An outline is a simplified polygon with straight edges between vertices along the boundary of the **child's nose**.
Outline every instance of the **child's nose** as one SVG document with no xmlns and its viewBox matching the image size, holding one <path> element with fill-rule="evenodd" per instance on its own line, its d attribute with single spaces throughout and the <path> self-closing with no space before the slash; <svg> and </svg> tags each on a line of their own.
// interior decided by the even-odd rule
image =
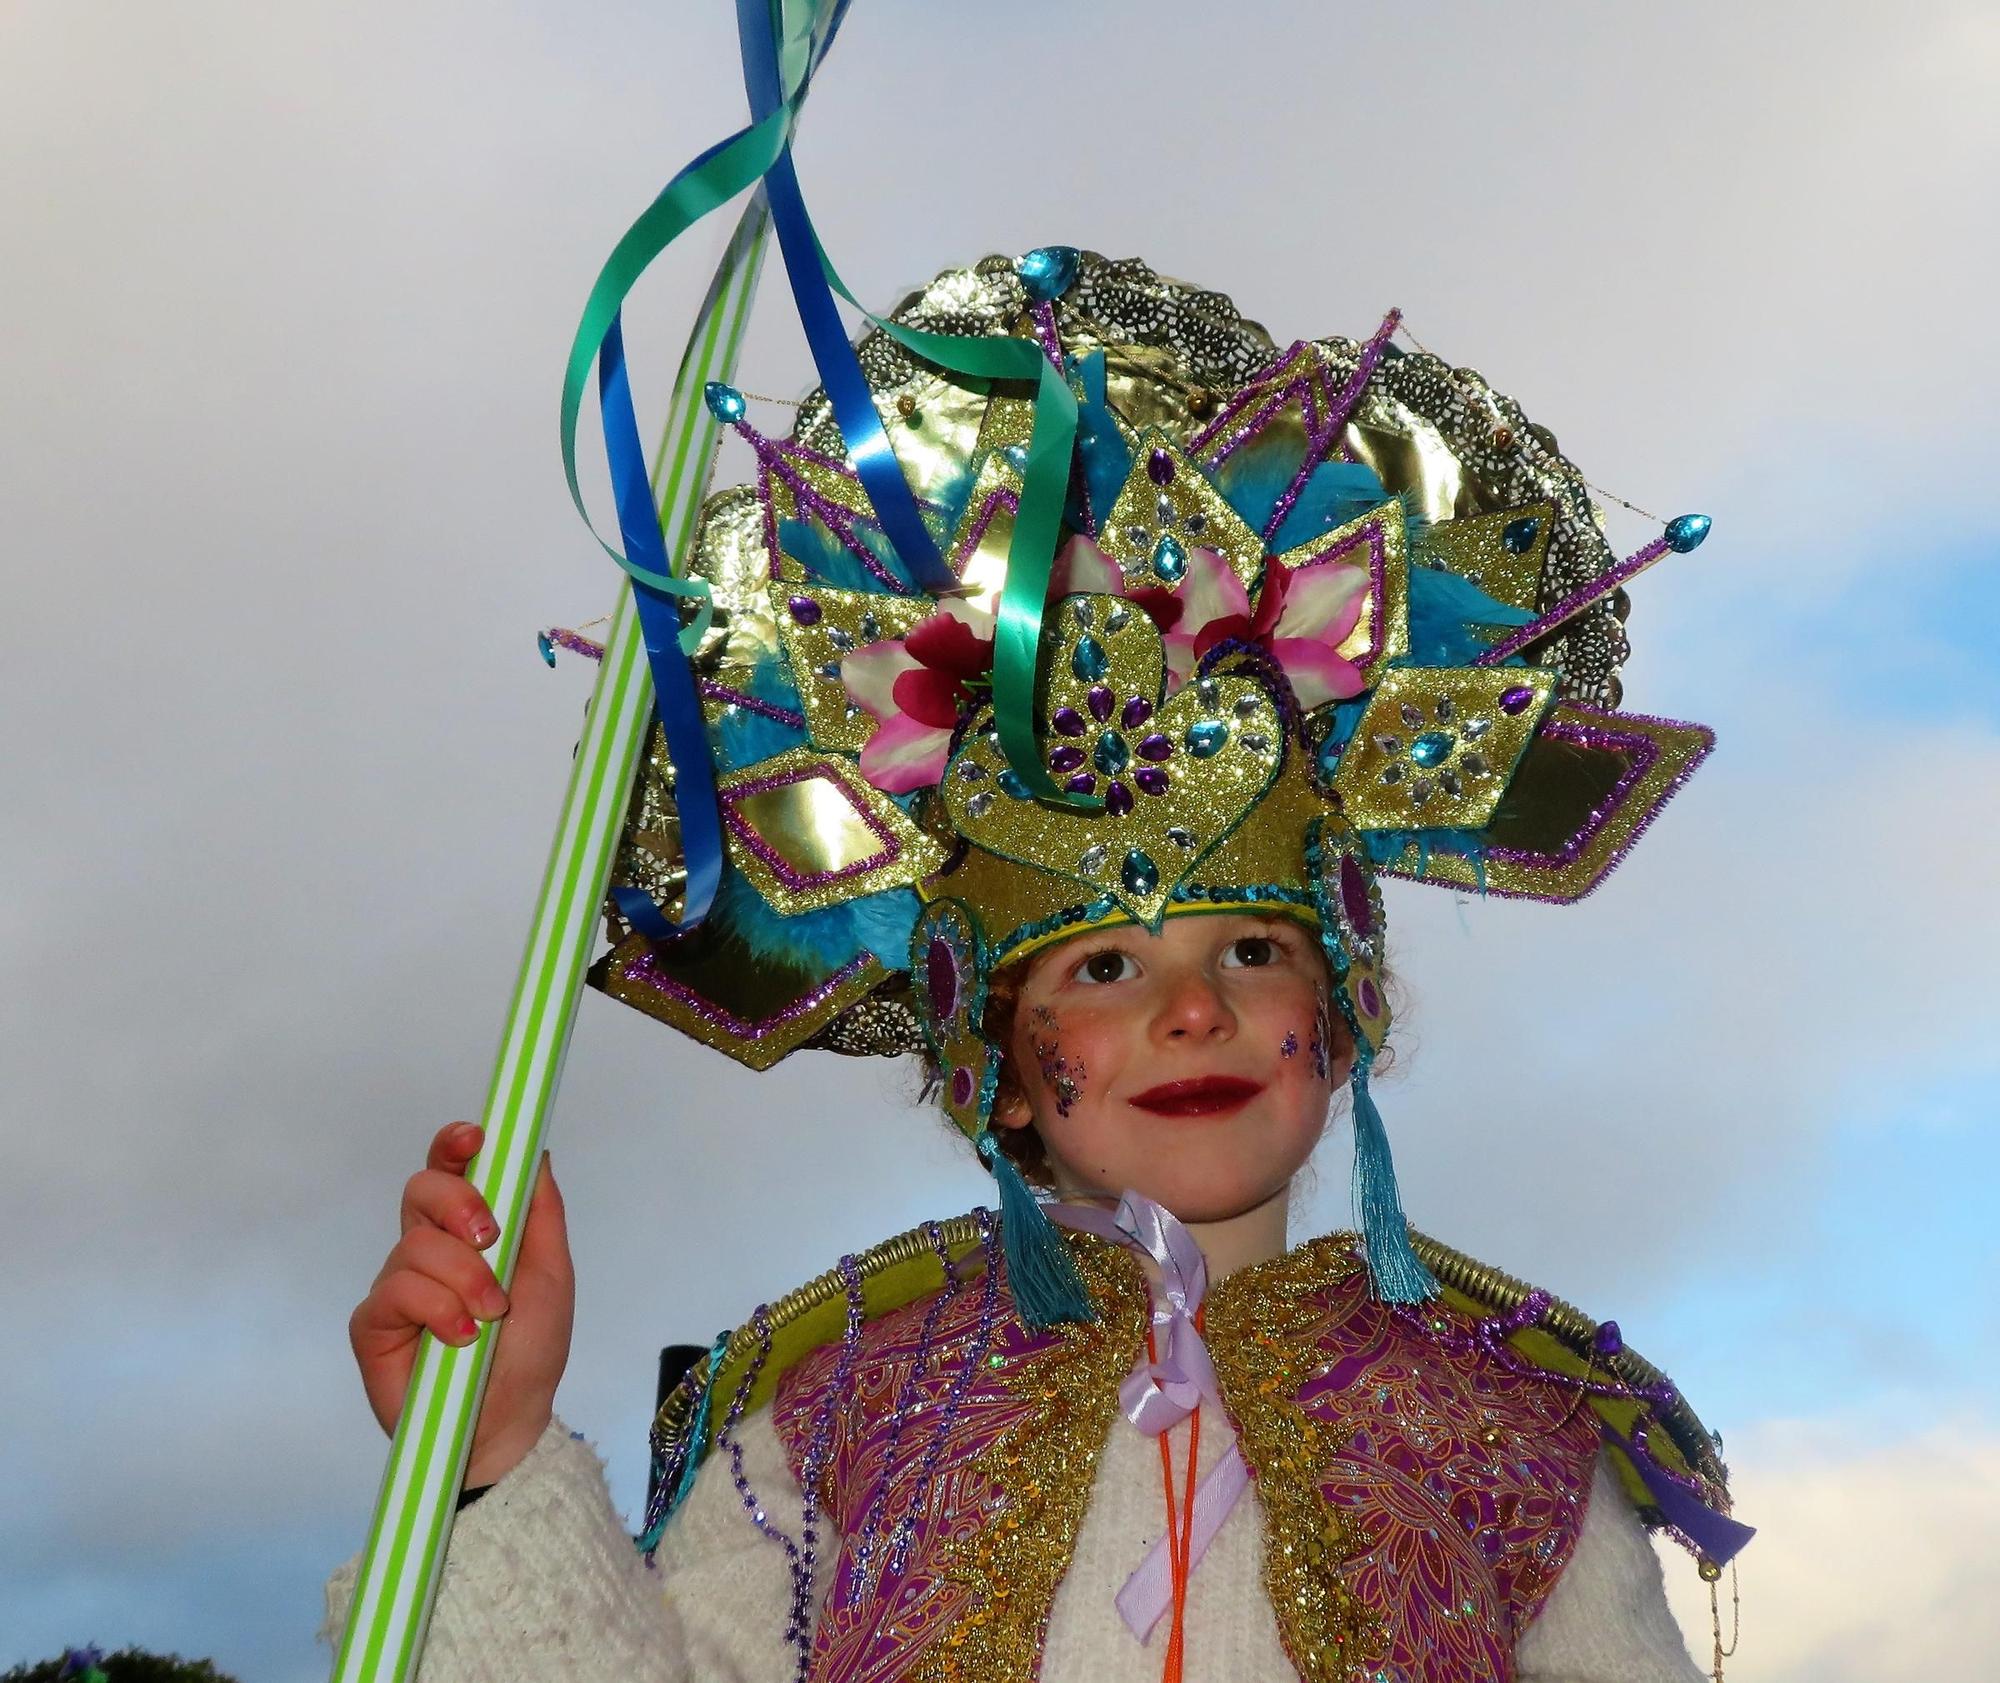
<svg viewBox="0 0 2000 1683">
<path fill-rule="evenodd" d="M 1155 1022 L 1155 1031 L 1162 1039 L 1173 1040 L 1225 1037 L 1234 1030 L 1234 1017 L 1226 1001 L 1210 977 L 1202 970 L 1191 970 L 1175 979 L 1162 1000 Z"/>
</svg>

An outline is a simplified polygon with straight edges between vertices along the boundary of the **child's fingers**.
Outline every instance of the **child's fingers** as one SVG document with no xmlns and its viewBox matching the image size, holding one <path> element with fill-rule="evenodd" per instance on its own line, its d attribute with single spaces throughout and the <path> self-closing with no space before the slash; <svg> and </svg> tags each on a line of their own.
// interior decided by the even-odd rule
<svg viewBox="0 0 2000 1683">
<path fill-rule="evenodd" d="M 405 1236 L 392 1251 L 382 1277 L 385 1281 L 402 1272 L 414 1272 L 437 1281 L 456 1294 L 472 1314 L 481 1319 L 495 1319 L 506 1312 L 507 1296 L 488 1262 L 466 1243 L 433 1227 L 418 1227 Z"/>
<path fill-rule="evenodd" d="M 384 1277 L 356 1309 L 350 1321 L 350 1336 L 357 1355 L 367 1362 L 406 1345 L 418 1329 L 428 1329 L 442 1341 L 462 1346 L 476 1336 L 476 1323 L 461 1296 L 441 1281 L 406 1268 Z"/>
<path fill-rule="evenodd" d="M 433 1137 L 427 1159 L 427 1168 L 463 1174 L 465 1167 L 483 1144 L 483 1130 L 471 1122 L 457 1121 L 445 1126 Z"/>
<path fill-rule="evenodd" d="M 413 1175 L 405 1185 L 401 1208 L 401 1231 L 406 1234 L 418 1226 L 431 1226 L 455 1234 L 482 1250 L 498 1236 L 498 1228 L 486 1200 L 458 1172 L 428 1168 Z"/>
</svg>

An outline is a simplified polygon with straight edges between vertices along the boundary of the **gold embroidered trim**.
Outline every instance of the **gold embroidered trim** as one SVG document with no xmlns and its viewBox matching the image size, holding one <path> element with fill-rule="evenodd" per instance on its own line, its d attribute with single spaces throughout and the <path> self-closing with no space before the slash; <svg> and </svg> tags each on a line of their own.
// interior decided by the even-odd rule
<svg viewBox="0 0 2000 1683">
<path fill-rule="evenodd" d="M 1318 1474 L 1353 1431 L 1311 1419 L 1293 1400 L 1324 1357 L 1312 1332 L 1324 1315 L 1318 1298 L 1363 1267 L 1347 1250 L 1355 1236 L 1336 1234 L 1316 1239 L 1281 1257 L 1239 1271 L 1218 1282 L 1206 1299 L 1207 1340 L 1225 1405 L 1237 1424 L 1239 1448 L 1254 1475 L 1265 1524 L 1264 1582 L 1287 1652 L 1306 1683 L 1342 1683 L 1359 1667 L 1377 1662 L 1388 1648 L 1380 1619 L 1351 1593 L 1341 1571 L 1366 1550 L 1350 1524 L 1323 1497 Z"/>
<path fill-rule="evenodd" d="M 1066 1235 L 1100 1317 L 1097 1322 L 1059 1328 L 1061 1343 L 1007 1374 L 1006 1384 L 1038 1404 L 1034 1412 L 1004 1434 L 978 1465 L 991 1478 L 1000 1507 L 975 1534 L 943 1547 L 938 1564 L 940 1578 L 961 1590 L 967 1610 L 950 1632 L 929 1645 L 911 1675 L 914 1683 L 1020 1683 L 1036 1675 L 1053 1601 L 1070 1563 L 1095 1483 L 1098 1461 L 1117 1409 L 1119 1383 L 1137 1359 L 1150 1301 L 1143 1273 L 1124 1250 L 1083 1235 Z"/>
</svg>

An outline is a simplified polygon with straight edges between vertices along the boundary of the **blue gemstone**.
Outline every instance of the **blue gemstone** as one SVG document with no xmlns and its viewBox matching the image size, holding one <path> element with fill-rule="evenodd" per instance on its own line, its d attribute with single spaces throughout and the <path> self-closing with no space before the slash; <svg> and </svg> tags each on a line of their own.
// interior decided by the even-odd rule
<svg viewBox="0 0 2000 1683">
<path fill-rule="evenodd" d="M 1025 473 L 1028 457 L 1028 450 L 1026 444 L 1015 444 L 1004 448 L 1001 454 L 1018 473 Z"/>
<path fill-rule="evenodd" d="M 1025 800 L 1030 798 L 1030 792 L 1025 782 L 1016 771 L 1009 767 L 1002 770 L 998 775 L 997 782 L 1002 791 L 1015 800 Z"/>
<path fill-rule="evenodd" d="M 1675 518 L 1666 525 L 1664 536 L 1668 547 L 1676 553 L 1688 553 L 1698 548 L 1708 535 L 1712 522 L 1709 516 L 1701 514 L 1687 514 Z"/>
<path fill-rule="evenodd" d="M 546 632 L 537 632 L 537 646 L 542 658 L 548 666 L 552 667 L 556 665 L 555 647 Z"/>
<path fill-rule="evenodd" d="M 1186 746 L 1189 753 L 1200 760 L 1212 757 L 1224 747 L 1228 740 L 1228 726 L 1222 720 L 1200 720 L 1188 728 L 1186 735 Z"/>
<path fill-rule="evenodd" d="M 1524 554 L 1533 546 L 1540 528 L 1540 519 L 1535 517 L 1525 517 L 1509 522 L 1502 530 L 1502 543 L 1507 552 L 1514 555 Z"/>
<path fill-rule="evenodd" d="M 1148 895 L 1157 888 L 1159 877 L 1158 869 L 1153 860 L 1143 851 L 1135 848 L 1127 852 L 1121 870 L 1121 879 L 1128 892 L 1137 895 Z"/>
<path fill-rule="evenodd" d="M 732 424 L 740 420 L 746 412 L 746 404 L 743 394 L 733 386 L 720 382 L 708 382 L 704 388 L 705 404 L 715 419 L 726 424 Z"/>
<path fill-rule="evenodd" d="M 1093 760 L 1099 770 L 1108 776 L 1115 776 L 1123 772 L 1130 760 L 1130 755 L 1123 737 L 1117 731 L 1107 730 L 1100 735 L 1094 749 Z"/>
<path fill-rule="evenodd" d="M 1415 739 L 1410 748 L 1410 757 L 1418 766 L 1427 767 L 1436 766 L 1449 756 L 1455 741 L 1453 734 L 1445 731 L 1431 731 Z"/>
<path fill-rule="evenodd" d="M 1187 567 L 1187 550 L 1172 535 L 1162 535 L 1158 541 L 1152 553 L 1152 566 L 1159 577 L 1171 584 L 1179 582 L 1185 575 Z"/>
<path fill-rule="evenodd" d="M 1057 245 L 1038 248 L 1020 257 L 1015 264 L 1017 275 L 1030 298 L 1038 302 L 1049 302 L 1065 293 L 1075 281 L 1080 267 L 1080 253 L 1077 248 Z"/>
<path fill-rule="evenodd" d="M 1102 679 L 1108 669 L 1108 657 L 1101 643 L 1093 636 L 1085 635 L 1078 642 L 1072 656 L 1071 667 L 1076 678 L 1087 683 Z"/>
</svg>

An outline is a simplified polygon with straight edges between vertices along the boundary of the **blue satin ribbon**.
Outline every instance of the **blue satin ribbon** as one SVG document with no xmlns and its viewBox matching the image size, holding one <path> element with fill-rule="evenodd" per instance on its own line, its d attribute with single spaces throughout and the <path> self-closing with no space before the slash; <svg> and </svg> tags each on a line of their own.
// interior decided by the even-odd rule
<svg viewBox="0 0 2000 1683">
<path fill-rule="evenodd" d="M 713 763 L 694 675 L 681 641 L 683 631 L 676 595 L 693 593 L 688 585 L 674 579 L 675 592 L 657 589 L 634 573 L 632 589 L 654 683 L 656 703 L 676 775 L 675 796 L 686 875 L 682 920 L 670 921 L 648 895 L 630 886 L 614 885 L 611 893 L 629 925 L 655 941 L 669 940 L 699 925 L 710 909 L 719 886 L 723 857 L 723 842 Z M 625 363 L 620 315 L 613 315 L 599 353 L 600 410 L 621 535 L 629 558 L 662 578 L 670 574 L 670 563 L 646 466 Z"/>
<path fill-rule="evenodd" d="M 853 466 L 873 506 L 878 522 L 908 575 L 933 595 L 953 591 L 958 585 L 920 514 L 890 443 L 824 273 L 818 241 L 804 203 L 788 142 L 763 177 L 773 223 L 806 340 Z M 786 106 L 788 95 L 780 75 L 776 0 L 736 0 L 745 82 L 754 120 L 761 122 Z M 788 96 L 795 103 L 807 90 L 817 60 L 807 63 L 800 86 Z M 844 14 L 846 0 L 838 0 L 826 31 L 829 44 Z"/>
</svg>

